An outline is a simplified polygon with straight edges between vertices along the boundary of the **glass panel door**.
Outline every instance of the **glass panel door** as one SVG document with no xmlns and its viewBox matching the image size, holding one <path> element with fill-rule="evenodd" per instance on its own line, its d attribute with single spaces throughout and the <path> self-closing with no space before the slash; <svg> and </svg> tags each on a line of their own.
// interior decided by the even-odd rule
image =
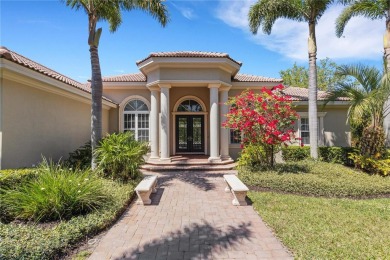
<svg viewBox="0 0 390 260">
<path fill-rule="evenodd" d="M 176 150 L 178 153 L 183 152 L 204 152 L 204 115 L 176 115 Z"/>
<path fill-rule="evenodd" d="M 178 116 L 177 121 L 177 150 L 180 151 L 187 151 L 188 149 L 188 141 L 187 143 L 188 135 L 188 130 L 187 132 L 188 124 L 188 117 L 182 117 Z"/>
</svg>

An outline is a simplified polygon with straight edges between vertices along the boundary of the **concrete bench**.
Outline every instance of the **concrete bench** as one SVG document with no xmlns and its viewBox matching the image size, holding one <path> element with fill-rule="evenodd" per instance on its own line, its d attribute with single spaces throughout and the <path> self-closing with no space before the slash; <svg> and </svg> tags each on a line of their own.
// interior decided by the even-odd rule
<svg viewBox="0 0 390 260">
<path fill-rule="evenodd" d="M 224 175 L 224 179 L 227 184 L 227 187 L 225 188 L 225 192 L 232 192 L 234 198 L 232 202 L 233 205 L 238 206 L 243 205 L 247 205 L 246 201 L 245 200 L 246 195 L 249 190 L 247 186 L 239 180 L 237 176 L 233 175 Z"/>
<path fill-rule="evenodd" d="M 149 205 L 151 202 L 150 198 L 151 193 L 155 193 L 158 191 L 156 190 L 157 184 L 157 176 L 153 175 L 154 176 L 147 176 L 139 183 L 135 189 L 136 192 L 138 197 L 137 204 Z"/>
</svg>

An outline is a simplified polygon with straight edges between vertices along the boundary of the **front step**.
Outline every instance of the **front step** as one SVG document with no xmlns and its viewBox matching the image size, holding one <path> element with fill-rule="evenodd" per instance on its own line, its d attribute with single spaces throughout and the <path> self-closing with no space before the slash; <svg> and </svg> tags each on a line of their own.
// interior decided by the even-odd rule
<svg viewBox="0 0 390 260">
<path fill-rule="evenodd" d="M 212 163 L 214 164 L 206 163 L 200 163 L 182 164 L 184 163 L 178 164 L 171 164 L 173 163 L 167 164 L 168 163 L 162 164 L 152 164 L 148 162 L 140 167 L 142 169 L 141 170 L 157 172 L 160 171 L 229 171 L 234 169 L 236 165 L 236 163 L 232 162 L 225 164 L 218 164 Z"/>
</svg>

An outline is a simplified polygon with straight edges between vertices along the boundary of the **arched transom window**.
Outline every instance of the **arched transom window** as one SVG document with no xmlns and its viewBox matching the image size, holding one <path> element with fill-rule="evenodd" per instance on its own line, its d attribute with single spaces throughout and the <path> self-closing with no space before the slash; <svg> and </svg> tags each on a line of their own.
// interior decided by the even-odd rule
<svg viewBox="0 0 390 260">
<path fill-rule="evenodd" d="M 197 101 L 193 100 L 185 100 L 179 105 L 177 111 L 180 112 L 202 112 L 202 107 Z"/>
<path fill-rule="evenodd" d="M 134 133 L 136 140 L 143 141 L 149 141 L 149 111 L 147 105 L 141 100 L 137 99 L 133 99 L 126 104 L 124 108 L 124 118 L 123 122 L 125 127 L 123 127 L 124 131 L 130 131 Z"/>
</svg>

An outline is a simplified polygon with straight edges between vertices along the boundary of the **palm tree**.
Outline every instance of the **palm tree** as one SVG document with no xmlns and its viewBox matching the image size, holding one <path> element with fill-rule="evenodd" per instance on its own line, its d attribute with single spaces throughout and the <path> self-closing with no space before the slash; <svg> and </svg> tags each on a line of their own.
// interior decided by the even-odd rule
<svg viewBox="0 0 390 260">
<path fill-rule="evenodd" d="M 356 80 L 353 82 L 340 82 L 336 89 L 330 92 L 327 102 L 336 100 L 341 97 L 349 97 L 350 106 L 348 112 L 348 120 L 354 124 L 363 125 L 363 133 L 360 139 L 359 147 L 363 155 L 373 156 L 384 153 L 385 138 L 383 128 L 383 121 L 390 111 L 390 107 L 387 103 L 387 98 L 390 93 L 390 76 L 386 73 L 382 73 L 377 68 L 361 65 L 344 65 L 337 68 L 336 74 L 340 76 L 351 77 Z"/>
<path fill-rule="evenodd" d="M 370 0 L 342 0 L 341 2 L 348 5 L 339 16 L 336 21 L 336 33 L 337 37 L 341 37 L 344 31 L 346 25 L 351 18 L 357 16 L 363 16 L 372 20 L 377 19 L 381 19 L 385 18 L 386 22 L 385 26 L 386 30 L 384 37 L 384 57 L 386 64 L 387 71 L 390 71 L 390 0 L 378 0 L 374 1 Z"/>
<path fill-rule="evenodd" d="M 280 18 L 285 18 L 300 22 L 307 22 L 309 29 L 308 45 L 309 63 L 309 119 L 310 141 L 310 153 L 312 158 L 317 159 L 318 157 L 318 139 L 317 96 L 317 72 L 316 63 L 317 49 L 315 28 L 318 21 L 326 10 L 335 0 L 258 0 L 258 2 L 251 6 L 249 13 L 249 25 L 253 34 L 257 33 L 259 27 L 262 27 L 263 33 L 270 34 L 275 21 Z"/>
<path fill-rule="evenodd" d="M 161 2 L 165 0 L 65 0 L 66 5 L 77 10 L 81 9 L 85 11 L 88 16 L 88 42 L 91 60 L 92 76 L 91 81 L 92 99 L 91 122 L 91 132 L 92 158 L 91 165 L 94 170 L 96 167 L 94 152 L 102 135 L 102 79 L 98 51 L 99 41 L 101 36 L 102 28 L 95 29 L 98 21 L 108 21 L 110 32 L 115 32 L 122 22 L 121 11 L 130 11 L 134 9 L 139 9 L 148 12 L 151 16 L 159 21 L 162 26 L 165 26 L 168 21 L 168 13 L 165 5 Z"/>
</svg>

